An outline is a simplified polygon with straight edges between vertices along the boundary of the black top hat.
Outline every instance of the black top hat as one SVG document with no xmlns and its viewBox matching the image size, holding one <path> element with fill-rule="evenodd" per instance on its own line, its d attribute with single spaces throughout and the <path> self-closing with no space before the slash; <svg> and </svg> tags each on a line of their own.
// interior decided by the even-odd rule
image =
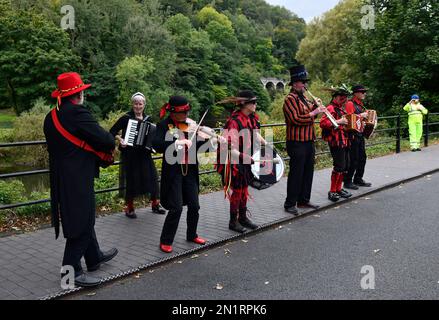
<svg viewBox="0 0 439 320">
<path fill-rule="evenodd" d="M 304 65 L 296 65 L 298 66 L 294 66 L 288 71 L 290 71 L 291 79 L 290 85 L 295 82 L 300 81 L 309 81 L 309 75 Z"/>
<path fill-rule="evenodd" d="M 352 91 L 353 93 L 360 92 L 367 92 L 368 90 L 362 85 L 356 85 L 352 87 Z"/>
<path fill-rule="evenodd" d="M 175 107 L 183 106 L 188 104 L 188 99 L 182 96 L 171 96 L 169 100 L 169 105 Z"/>
<path fill-rule="evenodd" d="M 247 104 L 245 103 L 256 101 L 257 99 L 256 95 L 250 90 L 241 90 L 240 92 L 239 90 L 237 97 L 240 105 L 241 104 Z"/>
</svg>

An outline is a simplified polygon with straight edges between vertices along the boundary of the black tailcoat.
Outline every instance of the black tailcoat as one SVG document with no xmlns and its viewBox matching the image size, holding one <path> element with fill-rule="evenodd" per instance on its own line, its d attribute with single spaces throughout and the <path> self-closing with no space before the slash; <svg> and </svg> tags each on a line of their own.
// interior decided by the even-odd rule
<svg viewBox="0 0 439 320">
<path fill-rule="evenodd" d="M 61 135 L 54 126 L 50 112 L 46 117 L 44 123 L 44 132 L 46 137 L 49 155 L 52 223 L 55 229 L 57 239 L 59 234 L 59 220 L 61 220 L 64 238 L 77 238 L 94 226 L 95 218 L 94 178 L 99 176 L 99 158 L 92 153 L 79 148 Z M 73 104 L 69 101 L 64 101 L 57 112 L 60 123 L 69 133 L 86 142 L 98 151 L 109 152 L 113 149 L 115 145 L 113 136 L 102 128 L 84 106 Z"/>
</svg>

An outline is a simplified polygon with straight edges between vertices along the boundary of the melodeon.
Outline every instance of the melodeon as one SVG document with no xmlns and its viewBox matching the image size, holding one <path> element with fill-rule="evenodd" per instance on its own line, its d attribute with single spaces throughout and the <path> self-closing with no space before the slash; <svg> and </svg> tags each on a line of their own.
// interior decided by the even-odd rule
<svg viewBox="0 0 439 320">
<path fill-rule="evenodd" d="M 356 114 L 349 114 L 345 115 L 346 120 L 347 118 L 348 123 L 346 126 L 346 130 L 349 131 L 351 131 L 361 133 L 364 131 L 365 125 L 363 120 L 362 120 L 360 115 Z"/>
<path fill-rule="evenodd" d="M 367 119 L 365 120 L 365 124 L 363 134 L 364 137 L 368 139 L 373 133 L 377 125 L 377 112 L 374 110 L 367 110 Z"/>
<path fill-rule="evenodd" d="M 152 144 L 156 131 L 156 125 L 150 122 L 148 116 L 142 121 L 135 120 L 131 118 L 128 123 L 125 135 L 124 140 L 127 145 L 131 147 L 137 147 L 144 148 L 148 150 L 153 151 Z"/>
</svg>

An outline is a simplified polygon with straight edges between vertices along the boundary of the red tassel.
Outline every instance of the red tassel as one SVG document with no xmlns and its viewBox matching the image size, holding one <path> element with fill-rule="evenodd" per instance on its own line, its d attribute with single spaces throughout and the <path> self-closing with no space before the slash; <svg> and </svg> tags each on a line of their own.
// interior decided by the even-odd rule
<svg viewBox="0 0 439 320">
<path fill-rule="evenodd" d="M 169 109 L 170 111 L 170 105 L 171 104 L 167 103 L 163 105 L 160 112 L 160 119 L 164 118 L 166 115 L 166 113 Z"/>
</svg>

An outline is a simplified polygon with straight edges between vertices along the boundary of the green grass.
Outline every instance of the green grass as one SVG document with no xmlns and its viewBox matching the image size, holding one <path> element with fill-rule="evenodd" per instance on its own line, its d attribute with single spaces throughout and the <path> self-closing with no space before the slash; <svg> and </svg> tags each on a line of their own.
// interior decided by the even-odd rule
<svg viewBox="0 0 439 320">
<path fill-rule="evenodd" d="M 17 117 L 16 116 L 12 109 L 4 109 L 0 110 L 0 129 L 3 128 L 12 128 L 13 124 L 13 120 Z"/>
</svg>

